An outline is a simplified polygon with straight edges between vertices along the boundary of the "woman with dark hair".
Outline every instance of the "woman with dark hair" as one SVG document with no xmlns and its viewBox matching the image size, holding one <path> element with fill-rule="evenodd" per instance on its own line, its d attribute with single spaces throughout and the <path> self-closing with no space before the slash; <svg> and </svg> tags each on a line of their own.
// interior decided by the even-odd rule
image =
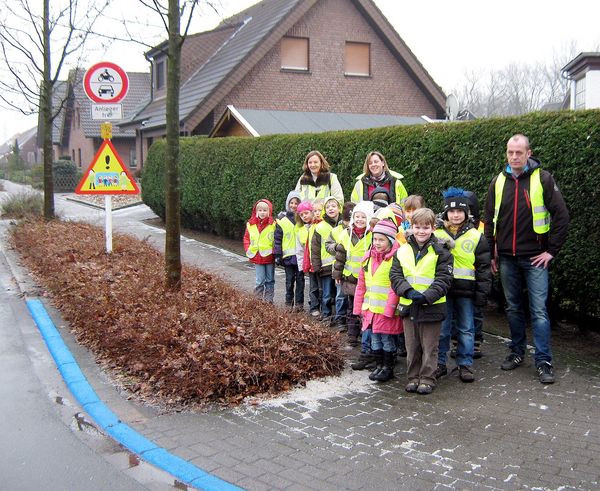
<svg viewBox="0 0 600 491">
<path fill-rule="evenodd" d="M 341 206 L 344 202 L 344 198 L 342 189 L 336 174 L 330 173 L 330 165 L 322 154 L 315 150 L 308 153 L 303 164 L 303 173 L 297 183 L 295 190 L 301 194 L 302 200 L 307 200 L 322 199 L 329 196 L 334 196 Z"/>
<path fill-rule="evenodd" d="M 379 152 L 373 151 L 368 153 L 363 166 L 363 173 L 356 178 L 357 181 L 351 195 L 351 201 L 355 203 L 363 201 L 369 200 L 372 193 L 376 188 L 384 188 L 388 190 L 390 198 L 390 203 L 396 203 L 401 204 L 401 201 L 408 196 L 408 194 L 402 182 L 403 176 L 396 172 L 390 170 L 384 156 Z"/>
</svg>

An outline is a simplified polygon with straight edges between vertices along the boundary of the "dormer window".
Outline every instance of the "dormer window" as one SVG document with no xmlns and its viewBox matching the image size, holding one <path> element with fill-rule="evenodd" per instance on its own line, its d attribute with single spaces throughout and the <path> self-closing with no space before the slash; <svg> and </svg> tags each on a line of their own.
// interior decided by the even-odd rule
<svg viewBox="0 0 600 491">
<path fill-rule="evenodd" d="M 155 66 L 155 86 L 157 91 L 163 89 L 166 84 L 166 63 L 163 59 L 163 61 L 158 61 Z"/>
<path fill-rule="evenodd" d="M 287 36 L 281 39 L 281 70 L 309 71 L 309 39 L 300 37 L 287 37 Z"/>
</svg>

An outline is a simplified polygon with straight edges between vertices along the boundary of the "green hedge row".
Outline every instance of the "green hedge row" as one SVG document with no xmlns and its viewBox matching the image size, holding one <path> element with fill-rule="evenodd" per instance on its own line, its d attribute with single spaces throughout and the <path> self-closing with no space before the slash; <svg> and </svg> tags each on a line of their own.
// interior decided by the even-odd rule
<svg viewBox="0 0 600 491">
<path fill-rule="evenodd" d="M 475 121 L 316 134 L 270 136 L 257 138 L 182 138 L 180 155 L 182 220 L 184 226 L 209 230 L 231 237 L 240 237 L 255 200 L 266 197 L 272 200 L 277 210 L 281 210 L 288 192 L 295 187 L 306 152 L 319 149 L 332 165 L 332 169 L 338 176 L 348 199 L 356 177 L 362 170 L 365 155 L 372 150 L 379 150 L 385 155 L 391 169 L 403 173 L 408 194 L 421 194 L 436 212 L 442 207 L 441 191 L 451 185 L 464 187 L 478 193 L 482 206 L 490 180 L 504 166 L 506 140 L 515 132 L 529 135 L 534 155 L 541 160 L 543 167 L 553 173 L 563 193 L 571 214 L 571 224 L 568 242 L 553 267 L 553 293 L 564 308 L 576 314 L 600 317 L 600 197 L 600 111 L 567 111 L 558 113 L 536 113 L 520 117 L 489 119 Z M 159 140 L 151 147 L 143 174 L 143 200 L 159 215 L 164 217 L 164 191 L 163 168 L 165 144 Z"/>
</svg>

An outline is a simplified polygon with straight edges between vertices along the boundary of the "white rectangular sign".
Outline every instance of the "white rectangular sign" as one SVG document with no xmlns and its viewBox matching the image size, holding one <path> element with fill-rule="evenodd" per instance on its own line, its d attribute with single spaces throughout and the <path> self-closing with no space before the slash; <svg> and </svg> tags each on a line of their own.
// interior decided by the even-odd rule
<svg viewBox="0 0 600 491">
<path fill-rule="evenodd" d="M 92 120 L 119 120 L 123 119 L 122 112 L 122 104 L 92 104 L 91 109 L 91 114 Z"/>
</svg>

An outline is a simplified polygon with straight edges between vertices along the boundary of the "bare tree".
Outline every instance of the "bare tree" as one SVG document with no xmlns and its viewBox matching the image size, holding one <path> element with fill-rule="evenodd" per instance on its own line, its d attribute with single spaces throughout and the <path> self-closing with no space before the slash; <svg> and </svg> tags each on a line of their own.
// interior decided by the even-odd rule
<svg viewBox="0 0 600 491">
<path fill-rule="evenodd" d="M 2 15 L 0 19 L 0 49 L 3 71 L 9 76 L 0 78 L 0 103 L 4 106 L 21 112 L 26 115 L 38 113 L 42 136 L 37 139 L 42 140 L 44 176 L 44 218 L 49 219 L 54 218 L 53 176 L 52 171 L 52 129 L 54 120 L 62 109 L 65 101 L 59 101 L 53 106 L 54 88 L 66 64 L 81 55 L 85 44 L 95 23 L 110 0 L 99 2 L 88 2 L 73 0 L 53 1 L 52 7 L 49 0 L 44 0 L 41 13 L 37 4 L 30 4 L 28 0 L 4 0 L 0 3 Z"/>
<path fill-rule="evenodd" d="M 504 67 L 484 73 L 471 71 L 466 73 L 463 84 L 455 90 L 461 105 L 461 109 L 467 109 L 477 116 L 482 117 L 516 115 L 523 114 L 540 109 L 545 104 L 551 102 L 561 102 L 567 93 L 568 81 L 562 77 L 561 68 L 576 55 L 576 44 L 572 43 L 559 53 L 555 51 L 552 61 L 548 63 L 535 62 L 527 63 L 512 63 Z"/>
<path fill-rule="evenodd" d="M 165 196 L 165 222 L 166 228 L 165 251 L 165 285 L 167 289 L 179 290 L 181 286 L 180 220 L 180 186 L 179 163 L 179 145 L 180 129 L 179 106 L 181 51 L 182 45 L 187 35 L 196 7 L 200 4 L 200 0 L 185 0 L 180 4 L 180 0 L 168 0 L 168 6 L 161 5 L 158 0 L 152 0 L 151 4 L 144 0 L 138 0 L 144 5 L 156 11 L 160 16 L 168 34 L 167 71 L 166 116 Z M 184 30 L 181 29 L 182 19 L 184 20 Z M 212 8 L 212 2 L 204 2 Z"/>
</svg>

